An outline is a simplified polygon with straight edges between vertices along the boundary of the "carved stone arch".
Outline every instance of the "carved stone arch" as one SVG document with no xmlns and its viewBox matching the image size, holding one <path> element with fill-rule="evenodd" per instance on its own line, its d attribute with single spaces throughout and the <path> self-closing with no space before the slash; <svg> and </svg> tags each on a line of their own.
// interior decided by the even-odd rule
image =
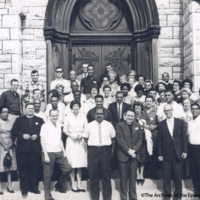
<svg viewBox="0 0 200 200">
<path fill-rule="evenodd" d="M 153 79 L 154 82 L 157 82 L 158 71 L 156 65 L 157 53 L 156 49 L 157 41 L 160 31 L 158 11 L 155 0 L 107 0 L 110 2 L 119 6 L 123 14 L 123 19 L 127 25 L 127 31 L 122 32 L 114 26 L 109 30 L 103 31 L 99 30 L 90 30 L 87 26 L 84 31 L 80 34 L 73 32 L 74 19 L 78 14 L 80 5 L 84 0 L 49 0 L 48 3 L 45 16 L 44 34 L 47 42 L 47 63 L 48 85 L 54 77 L 53 70 L 55 61 L 52 55 L 54 46 L 57 45 L 59 52 L 59 65 L 63 67 L 65 78 L 68 78 L 68 73 L 73 67 L 73 45 L 83 44 L 81 48 L 85 48 L 85 44 L 87 43 L 89 49 L 92 44 L 97 44 L 103 48 L 102 45 L 112 44 L 118 49 L 128 45 L 130 50 L 125 57 L 130 58 L 131 68 L 136 70 L 141 73 L 145 67 L 145 65 L 141 59 L 145 42 L 147 41 L 151 44 L 152 52 L 150 64 L 152 73 L 149 73 L 147 78 Z M 89 2 L 95 0 L 86 0 Z"/>
</svg>

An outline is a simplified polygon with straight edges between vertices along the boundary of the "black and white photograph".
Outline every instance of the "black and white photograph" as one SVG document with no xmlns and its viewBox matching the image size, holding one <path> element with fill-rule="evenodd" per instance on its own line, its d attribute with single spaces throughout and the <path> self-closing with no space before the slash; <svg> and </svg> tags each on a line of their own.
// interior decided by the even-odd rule
<svg viewBox="0 0 200 200">
<path fill-rule="evenodd" d="M 0 200 L 200 200 L 200 0 L 0 0 Z"/>
</svg>

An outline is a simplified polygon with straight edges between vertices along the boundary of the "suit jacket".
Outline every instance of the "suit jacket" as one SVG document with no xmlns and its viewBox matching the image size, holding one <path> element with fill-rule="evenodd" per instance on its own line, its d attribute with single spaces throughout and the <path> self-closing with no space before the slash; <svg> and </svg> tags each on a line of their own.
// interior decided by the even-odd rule
<svg viewBox="0 0 200 200">
<path fill-rule="evenodd" d="M 96 107 L 92 108 L 94 109 L 89 110 L 89 112 L 87 114 L 88 123 L 93 121 L 94 120 L 95 120 Z M 112 121 L 112 117 L 110 111 L 107 109 L 103 107 L 104 115 L 104 120 L 106 120 L 110 122 Z"/>
<path fill-rule="evenodd" d="M 141 128 L 139 124 L 135 122 L 133 122 L 132 129 L 132 133 L 131 133 L 128 125 L 125 120 L 122 122 L 118 123 L 116 127 L 116 131 L 117 149 L 117 156 L 119 161 L 122 162 L 126 162 L 132 157 L 128 154 L 128 150 L 130 149 L 134 149 L 136 151 L 136 155 L 142 144 L 142 135 Z"/>
<path fill-rule="evenodd" d="M 159 123 L 158 127 L 158 131 L 157 146 L 158 156 L 163 156 L 163 159 L 166 161 L 170 161 L 173 153 L 174 153 L 174 149 L 179 160 L 183 159 L 182 158 L 182 153 L 187 153 L 188 149 L 187 145 L 188 143 L 187 139 L 186 128 L 184 123 L 182 120 L 175 118 L 174 117 L 174 121 L 173 138 L 171 135 L 168 128 L 166 119 Z"/>
<path fill-rule="evenodd" d="M 122 121 L 123 121 L 123 116 L 122 119 L 119 121 L 118 117 L 117 108 L 117 102 L 113 102 L 115 103 L 111 103 L 108 108 L 108 110 L 110 110 L 112 117 L 112 123 L 114 127 L 116 126 L 118 122 Z M 128 104 L 123 102 L 122 105 L 122 117 L 126 111 L 131 108 L 131 105 Z"/>
<path fill-rule="evenodd" d="M 39 118 L 40 117 L 33 116 L 32 127 L 31 129 L 29 121 L 26 115 L 23 116 L 18 118 L 17 118 L 15 122 L 11 131 L 13 138 L 17 138 L 17 151 L 22 153 L 29 152 L 41 153 L 40 136 L 40 131 L 41 127 L 44 122 L 43 119 Z M 34 133 L 35 134 L 38 136 L 36 140 L 26 140 L 23 138 L 23 134 L 29 134 L 31 137 Z"/>
</svg>

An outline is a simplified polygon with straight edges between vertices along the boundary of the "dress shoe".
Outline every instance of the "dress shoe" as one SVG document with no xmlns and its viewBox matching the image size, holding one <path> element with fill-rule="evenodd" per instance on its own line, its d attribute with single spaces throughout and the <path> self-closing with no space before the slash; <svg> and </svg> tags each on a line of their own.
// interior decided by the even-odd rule
<svg viewBox="0 0 200 200">
<path fill-rule="evenodd" d="M 84 189 L 79 189 L 78 187 L 78 191 L 81 192 L 86 192 L 86 190 Z"/>
<path fill-rule="evenodd" d="M 67 191 L 65 189 L 61 188 L 55 188 L 55 191 L 62 193 L 66 193 Z"/>
<path fill-rule="evenodd" d="M 38 189 L 36 190 L 29 190 L 29 192 L 36 194 L 41 194 L 41 193 Z"/>
<path fill-rule="evenodd" d="M 7 191 L 10 193 L 14 193 L 14 191 L 9 189 L 7 186 Z"/>
<path fill-rule="evenodd" d="M 0 195 L 3 195 L 3 190 L 1 193 L 0 191 Z"/>
<path fill-rule="evenodd" d="M 73 189 L 72 187 L 71 191 L 76 192 L 76 193 L 80 191 L 77 189 Z"/>
<path fill-rule="evenodd" d="M 28 196 L 28 192 L 26 191 L 22 191 L 22 197 L 25 198 Z"/>
<path fill-rule="evenodd" d="M 49 200 L 56 200 L 53 198 L 49 198 L 51 199 L 46 199 Z"/>
</svg>

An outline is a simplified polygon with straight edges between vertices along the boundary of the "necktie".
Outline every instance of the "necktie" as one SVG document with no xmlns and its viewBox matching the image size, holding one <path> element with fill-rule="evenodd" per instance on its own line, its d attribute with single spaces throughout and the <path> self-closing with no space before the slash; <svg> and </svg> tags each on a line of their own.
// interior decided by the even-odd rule
<svg viewBox="0 0 200 200">
<path fill-rule="evenodd" d="M 118 120 L 121 121 L 121 115 L 120 104 L 118 104 Z"/>
<path fill-rule="evenodd" d="M 103 143 L 102 142 L 101 129 L 101 123 L 99 123 L 99 144 Z"/>
</svg>

